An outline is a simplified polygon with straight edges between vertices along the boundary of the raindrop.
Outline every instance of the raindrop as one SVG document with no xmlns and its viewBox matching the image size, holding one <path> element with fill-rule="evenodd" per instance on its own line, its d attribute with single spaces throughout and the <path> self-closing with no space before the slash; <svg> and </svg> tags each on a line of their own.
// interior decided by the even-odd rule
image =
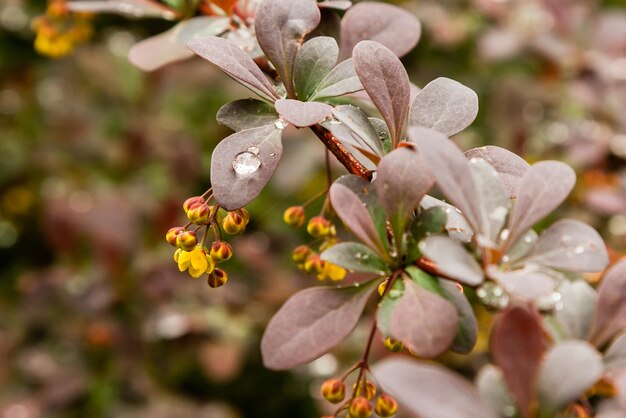
<svg viewBox="0 0 626 418">
<path fill-rule="evenodd" d="M 510 233 L 509 229 L 505 229 L 501 231 L 500 238 L 502 241 L 506 241 L 508 238 L 510 234 Z"/>
<path fill-rule="evenodd" d="M 573 249 L 574 254 L 581 254 L 585 252 L 585 248 L 582 246 L 578 246 Z"/>
<path fill-rule="evenodd" d="M 253 154 L 258 155 L 259 153 L 259 148 L 255 146 L 250 146 L 247 150 L 247 152 L 249 152 Z"/>
<path fill-rule="evenodd" d="M 502 258 L 502 262 L 507 263 L 510 261 L 510 257 L 508 255 L 504 255 Z"/>
<path fill-rule="evenodd" d="M 276 156 L 276 153 L 270 153 L 269 156 L 274 157 Z"/>
<path fill-rule="evenodd" d="M 499 206 L 492 211 L 489 216 L 492 219 L 499 222 L 504 221 L 508 211 L 507 210 L 504 206 Z"/>
<path fill-rule="evenodd" d="M 258 170 L 261 165 L 261 161 L 257 154 L 254 153 L 247 150 L 236 155 L 235 159 L 234 159 L 232 164 L 233 168 L 237 174 L 245 176 L 253 174 L 258 171 Z M 250 148 L 256 148 L 255 146 Z"/>
<path fill-rule="evenodd" d="M 504 309 L 508 305 L 509 301 L 509 296 L 500 285 L 494 282 L 488 281 L 490 282 L 486 282 L 477 289 L 476 293 L 480 300 L 486 305 L 496 309 Z"/>
<path fill-rule="evenodd" d="M 528 244 L 532 243 L 533 241 L 533 237 L 531 235 L 527 235 L 524 239 L 524 242 Z"/>
<path fill-rule="evenodd" d="M 286 121 L 281 118 L 277 120 L 276 120 L 274 124 L 276 128 L 282 130 L 286 128 L 288 124 Z"/>
<path fill-rule="evenodd" d="M 334 125 L 338 125 L 342 123 L 341 121 L 335 118 L 331 118 L 330 120 L 330 124 Z"/>
</svg>

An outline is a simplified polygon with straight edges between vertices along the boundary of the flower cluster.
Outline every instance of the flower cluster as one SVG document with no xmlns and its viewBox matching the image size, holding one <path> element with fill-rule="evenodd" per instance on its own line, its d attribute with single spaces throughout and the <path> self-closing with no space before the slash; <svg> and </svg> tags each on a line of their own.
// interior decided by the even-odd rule
<svg viewBox="0 0 626 418">
<path fill-rule="evenodd" d="M 48 6 L 45 15 L 39 17 L 33 20 L 32 25 L 33 29 L 36 33 L 36 37 L 34 45 L 37 52 L 43 55 L 55 58 L 59 58 L 68 55 L 78 45 L 87 41 L 91 37 L 93 30 L 91 23 L 92 14 L 86 13 L 77 13 L 69 11 L 66 6 L 65 1 L 61 0 L 52 0 Z"/>
<path fill-rule="evenodd" d="M 191 277 L 198 278 L 207 273 L 207 282 L 210 287 L 215 288 L 224 285 L 228 279 L 227 272 L 215 266 L 231 258 L 233 253 L 232 247 L 221 239 L 221 230 L 231 235 L 243 233 L 249 221 L 249 213 L 244 209 L 239 209 L 235 211 L 224 211 L 217 205 L 210 205 L 211 196 L 207 200 L 202 196 L 196 196 L 188 199 L 183 203 L 183 208 L 189 221 L 186 225 L 171 228 L 166 235 L 166 241 L 177 249 L 174 255 L 174 259 L 180 271 L 187 271 Z M 204 246 L 209 234 L 213 235 L 214 239 L 209 247 Z M 203 237 L 198 241 L 197 232 L 203 230 Z M 194 229 L 188 229 L 194 225 Z"/>
<path fill-rule="evenodd" d="M 398 410 L 398 405 L 395 399 L 386 393 L 382 393 L 376 398 L 377 390 L 376 386 L 366 378 L 363 367 L 355 367 L 348 372 L 348 374 L 341 379 L 332 378 L 325 381 L 321 387 L 321 394 L 324 399 L 333 404 L 340 404 L 339 408 L 334 415 L 325 418 L 336 417 L 343 412 L 347 412 L 346 418 L 367 418 L 372 416 L 373 410 L 380 418 L 386 418 L 394 416 Z M 352 385 L 352 396 L 347 400 L 345 400 L 346 390 L 344 380 L 350 373 L 357 370 L 360 370 L 359 376 L 356 383 Z"/>
</svg>

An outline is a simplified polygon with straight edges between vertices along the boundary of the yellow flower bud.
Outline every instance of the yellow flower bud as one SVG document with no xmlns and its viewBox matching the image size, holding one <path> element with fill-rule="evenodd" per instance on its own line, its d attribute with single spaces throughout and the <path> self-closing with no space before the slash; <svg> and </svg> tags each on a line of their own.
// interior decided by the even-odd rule
<svg viewBox="0 0 626 418">
<path fill-rule="evenodd" d="M 303 226 L 306 219 L 304 207 L 300 206 L 293 206 L 286 209 L 283 215 L 283 219 L 286 224 L 292 227 L 298 228 Z"/>
<path fill-rule="evenodd" d="M 177 246 L 177 236 L 184 231 L 184 228 L 180 227 L 173 227 L 168 230 L 166 234 L 166 241 L 171 245 L 175 247 Z"/>
<path fill-rule="evenodd" d="M 324 382 L 321 387 L 321 394 L 323 398 L 330 402 L 334 404 L 338 403 L 344 400 L 345 396 L 345 384 L 341 380 L 337 379 L 329 379 Z"/>
<path fill-rule="evenodd" d="M 399 352 L 403 350 L 404 346 L 403 342 L 401 341 L 396 340 L 392 338 L 386 338 L 384 342 L 384 344 L 385 348 L 393 352 Z"/>
<path fill-rule="evenodd" d="M 326 263 L 325 261 L 321 260 L 319 254 L 311 254 L 305 262 L 304 267 L 305 272 L 317 275 L 323 273 Z"/>
<path fill-rule="evenodd" d="M 222 227 L 226 233 L 233 235 L 242 233 L 246 227 L 246 223 L 243 217 L 239 213 L 235 212 L 228 212 L 228 213 L 222 222 Z"/>
<path fill-rule="evenodd" d="M 378 416 L 382 418 L 389 418 L 397 413 L 398 405 L 394 398 L 386 394 L 381 394 L 377 400 L 375 410 Z"/>
<path fill-rule="evenodd" d="M 231 258 L 233 252 L 231 247 L 228 243 L 221 241 L 216 241 L 211 244 L 210 254 L 213 259 L 217 262 L 222 262 L 227 260 Z"/>
<path fill-rule="evenodd" d="M 206 224 L 211 216 L 211 207 L 203 203 L 199 204 L 192 205 L 186 213 L 189 220 L 193 223 L 199 225 Z"/>
<path fill-rule="evenodd" d="M 311 253 L 311 249 L 306 245 L 300 245 L 293 250 L 292 255 L 292 260 L 297 264 L 304 264 L 308 257 Z"/>
<path fill-rule="evenodd" d="M 179 248 L 181 248 L 186 251 L 190 251 L 194 249 L 198 242 L 197 240 L 196 233 L 192 231 L 184 231 L 177 235 L 176 244 Z"/>
<path fill-rule="evenodd" d="M 378 292 L 381 297 L 383 296 L 386 290 L 388 284 L 388 280 L 384 280 L 386 281 L 381 282 L 378 287 Z"/>
<path fill-rule="evenodd" d="M 351 417 L 356 418 L 369 418 L 372 414 L 372 407 L 369 400 L 364 397 L 356 397 L 351 403 L 349 409 L 349 413 Z"/>
<path fill-rule="evenodd" d="M 358 385 L 358 388 L 356 382 L 353 386 L 353 389 L 357 394 L 366 398 L 369 400 L 373 399 L 376 393 L 376 388 L 374 384 L 369 381 L 366 381 L 364 387 L 362 381 L 360 381 Z"/>
<path fill-rule="evenodd" d="M 200 196 L 196 196 L 188 198 L 184 201 L 183 205 L 183 209 L 186 213 L 193 207 L 200 205 L 204 203 L 204 199 Z"/>
<path fill-rule="evenodd" d="M 225 271 L 218 268 L 215 268 L 209 275 L 207 279 L 207 283 L 211 288 L 215 288 L 223 286 L 228 280 L 228 276 Z"/>
<path fill-rule="evenodd" d="M 307 227 L 307 231 L 311 236 L 315 238 L 322 237 L 329 235 L 330 231 L 330 225 L 329 221 L 322 216 L 315 216 L 309 220 Z"/>
</svg>

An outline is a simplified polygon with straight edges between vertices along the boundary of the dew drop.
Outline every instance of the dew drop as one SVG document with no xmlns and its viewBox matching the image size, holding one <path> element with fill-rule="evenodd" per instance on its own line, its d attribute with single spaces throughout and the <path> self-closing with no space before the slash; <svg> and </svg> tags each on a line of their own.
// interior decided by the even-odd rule
<svg viewBox="0 0 626 418">
<path fill-rule="evenodd" d="M 276 156 L 276 153 L 270 153 L 269 156 L 274 157 Z"/>
<path fill-rule="evenodd" d="M 490 214 L 489 217 L 494 220 L 500 222 L 504 221 L 505 218 L 508 212 L 507 208 L 503 206 L 498 206 L 500 207 L 496 207 Z"/>
<path fill-rule="evenodd" d="M 255 147 L 250 147 L 248 150 L 237 154 L 232 164 L 233 168 L 237 174 L 245 176 L 253 174 L 258 171 L 258 170 L 261 165 L 261 161 L 257 154 L 259 149 Z M 250 148 L 256 148 L 257 153 L 251 152 Z"/>
<path fill-rule="evenodd" d="M 510 257 L 508 255 L 504 255 L 501 260 L 503 261 L 501 262 L 508 263 L 510 261 Z"/>
<path fill-rule="evenodd" d="M 255 146 L 250 146 L 247 150 L 247 152 L 257 155 L 259 154 L 259 148 Z"/>
<path fill-rule="evenodd" d="M 524 242 L 528 244 L 529 244 L 533 242 L 533 237 L 531 235 L 527 235 L 526 237 L 525 235 Z"/>
<path fill-rule="evenodd" d="M 342 123 L 341 121 L 335 118 L 331 118 L 330 120 L 330 124 L 334 125 L 338 125 Z"/>
<path fill-rule="evenodd" d="M 583 253 L 585 252 L 585 248 L 582 246 L 578 246 L 574 248 L 573 253 L 578 255 Z"/>
<path fill-rule="evenodd" d="M 504 309 L 508 305 L 509 301 L 509 296 L 500 285 L 494 282 L 490 281 L 486 282 L 477 289 L 476 293 L 480 300 L 486 305 L 496 309 Z"/>
<path fill-rule="evenodd" d="M 505 229 L 501 231 L 500 238 L 502 241 L 506 241 L 508 238 L 510 234 L 510 233 L 509 229 Z"/>
<path fill-rule="evenodd" d="M 284 119 L 280 118 L 281 119 L 276 120 L 274 124 L 276 128 L 282 130 L 286 128 L 288 124 Z"/>
</svg>

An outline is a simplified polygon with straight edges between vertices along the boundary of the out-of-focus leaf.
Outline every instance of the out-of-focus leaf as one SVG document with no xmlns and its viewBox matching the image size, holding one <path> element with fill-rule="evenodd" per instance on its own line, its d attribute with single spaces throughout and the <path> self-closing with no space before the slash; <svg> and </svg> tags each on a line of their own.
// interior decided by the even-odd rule
<svg viewBox="0 0 626 418">
<path fill-rule="evenodd" d="M 298 99 L 305 102 L 315 92 L 316 88 L 334 67 L 337 61 L 339 49 L 337 43 L 333 38 L 325 36 L 312 38 L 312 39 L 304 43 L 297 53 L 294 64 L 294 83 Z"/>
<path fill-rule="evenodd" d="M 454 135 L 463 130 L 473 122 L 478 112 L 478 97 L 474 91 L 458 82 L 441 76 L 427 84 L 416 96 L 411 105 L 409 116 L 409 125 L 429 128 L 449 136 Z"/>
<path fill-rule="evenodd" d="M 362 41 L 354 49 L 353 55 L 354 67 L 361 83 L 373 102 L 379 110 L 389 129 L 392 141 L 394 145 L 399 143 L 407 119 L 410 96 L 410 83 L 404 66 L 394 53 L 379 43 L 372 41 Z"/>
<path fill-rule="evenodd" d="M 572 189 L 576 181 L 576 176 L 574 170 L 566 164 L 558 161 L 542 161 L 531 166 L 522 179 L 519 184 L 516 203 L 509 218 L 509 226 L 508 243 L 513 244 L 525 232 L 537 222 L 545 217 L 563 202 Z"/>
<path fill-rule="evenodd" d="M 399 357 L 393 357 L 382 361 L 374 366 L 372 372 L 385 391 L 392 395 L 406 411 L 421 418 L 497 418 L 496 414 L 482 402 L 476 389 L 472 384 L 444 367 L 432 364 L 422 363 Z"/>
<path fill-rule="evenodd" d="M 546 272 L 535 266 L 530 265 L 518 270 L 507 271 L 501 270 L 496 266 L 488 266 L 487 275 L 502 285 L 507 292 L 527 300 L 532 301 L 542 297 L 549 296 L 554 290 L 557 285 L 557 280 Z"/>
<path fill-rule="evenodd" d="M 326 250 L 321 254 L 321 258 L 326 261 L 352 271 L 360 272 L 373 273 L 383 275 L 387 270 L 387 266 L 378 256 L 375 252 L 368 247 L 362 244 L 354 242 L 340 242 Z"/>
<path fill-rule="evenodd" d="M 561 296 L 560 305 L 561 308 L 556 310 L 554 315 L 556 319 L 567 334 L 569 338 L 576 339 L 585 339 L 589 333 L 598 296 L 595 290 L 583 280 L 572 281 L 565 281 L 559 286 L 558 291 Z"/>
<path fill-rule="evenodd" d="M 275 109 L 284 120 L 297 127 L 307 127 L 316 124 L 328 116 L 332 113 L 333 107 L 327 104 L 318 102 L 303 102 L 298 100 L 286 99 L 280 99 L 275 102 Z"/>
<path fill-rule="evenodd" d="M 430 190 L 434 183 L 434 179 L 427 164 L 415 149 L 407 147 L 402 147 L 393 151 L 382 159 L 378 166 L 377 177 L 376 181 L 378 194 L 382 205 L 391 223 L 395 238 L 400 246 L 408 222 L 424 195 Z"/>
<path fill-rule="evenodd" d="M 564 219 L 558 221 L 552 225 L 541 234 L 529 253 L 522 259 L 526 263 L 534 263 L 568 271 L 587 272 L 593 272 L 602 271 L 608 264 L 608 254 L 604 242 L 596 230 L 584 223 L 576 220 Z"/>
<path fill-rule="evenodd" d="M 417 356 L 427 358 L 433 358 L 439 356 L 450 347 L 457 333 L 459 319 L 456 309 L 450 302 L 434 293 L 423 288 L 410 279 L 404 278 L 404 284 L 405 288 L 404 293 L 400 298 L 391 314 L 391 333 L 394 338 L 401 341 Z"/>
<path fill-rule="evenodd" d="M 480 231 L 480 205 L 478 191 L 473 179 L 469 164 L 461 150 L 446 137 L 442 134 L 426 128 L 410 128 L 409 137 L 415 143 L 429 165 L 437 181 L 438 186 L 448 199 L 459 209 L 474 231 Z"/>
<path fill-rule="evenodd" d="M 420 204 L 423 209 L 428 209 L 436 207 L 442 208 L 446 215 L 446 223 L 445 228 L 447 231 L 449 236 L 459 242 L 469 242 L 473 234 L 473 232 L 470 226 L 459 210 L 455 207 L 431 196 L 425 195 Z"/>
<path fill-rule="evenodd" d="M 518 185 L 521 179 L 531 166 L 523 159 L 516 154 L 505 149 L 495 146 L 484 146 L 466 151 L 465 154 L 468 159 L 475 158 L 481 158 L 489 163 L 498 172 L 505 187 L 511 198 L 515 198 L 518 189 Z"/>
<path fill-rule="evenodd" d="M 69 10 L 77 12 L 98 13 L 109 13 L 120 14 L 130 16 L 137 18 L 152 17 L 157 17 L 169 20 L 175 19 L 178 15 L 174 10 L 155 2 L 147 0 L 86 0 L 82 1 L 68 1 L 67 6 Z"/>
<path fill-rule="evenodd" d="M 479 264 L 465 248 L 457 242 L 445 236 L 430 236 L 420 242 L 419 247 L 421 253 L 437 265 L 437 270 L 443 274 L 460 282 L 473 286 L 479 285 L 484 279 L 483 273 Z"/>
<path fill-rule="evenodd" d="M 273 124 L 278 120 L 279 116 L 271 105 L 259 100 L 251 99 L 241 99 L 226 104 L 220 108 L 216 116 L 217 122 L 222 125 L 226 126 L 237 132 L 243 130 Z"/>
<path fill-rule="evenodd" d="M 358 286 L 338 287 L 319 287 L 303 290 L 292 296 L 278 311 L 267 326 L 261 342 L 261 350 L 264 364 L 268 369 L 279 370 L 289 369 L 316 359 L 346 338 L 356 325 L 367 301 L 376 287 L 377 282 L 374 280 Z"/>
<path fill-rule="evenodd" d="M 623 333 L 612 342 L 606 351 L 604 355 L 604 361 L 606 368 L 621 368 L 626 365 L 626 333 Z"/>
<path fill-rule="evenodd" d="M 326 98 L 330 98 L 348 94 L 363 90 L 363 87 L 355 71 L 353 61 L 351 58 L 341 62 L 330 71 L 321 81 L 317 86 L 315 92 L 311 95 L 310 100 L 318 100 Z"/>
<path fill-rule="evenodd" d="M 318 3 L 318 7 L 323 8 L 330 8 L 340 10 L 346 10 L 352 6 L 352 2 L 349 0 L 325 0 L 327 1 L 322 1 Z"/>
<path fill-rule="evenodd" d="M 587 342 L 573 340 L 559 343 L 552 348 L 547 354 L 538 379 L 538 393 L 540 401 L 542 416 L 551 416 L 563 407 L 580 396 L 601 377 L 604 369 L 601 356 L 594 347 Z"/>
<path fill-rule="evenodd" d="M 593 344 L 599 347 L 603 345 L 616 334 L 626 328 L 626 292 L 623 291 L 626 289 L 626 259 L 623 259 L 612 267 L 606 272 L 598 289 L 598 301 L 592 327 L 591 335 L 589 341 Z"/>
<path fill-rule="evenodd" d="M 197 17 L 183 21 L 167 31 L 139 42 L 130 49 L 128 57 L 132 64 L 145 71 L 153 71 L 167 64 L 192 57 L 195 53 L 188 48 L 185 44 L 195 36 L 215 36 L 225 31 L 229 27 L 230 19 L 223 17 Z"/>
<path fill-rule="evenodd" d="M 528 307 L 512 306 L 499 314 L 493 326 L 490 343 L 490 349 L 494 363 L 504 372 L 504 378 L 508 388 L 515 399 L 522 416 L 526 418 L 533 416 L 531 407 L 537 397 L 534 388 L 535 380 L 539 372 L 542 358 L 546 348 L 546 337 L 541 326 L 541 319 L 538 313 Z"/>
<path fill-rule="evenodd" d="M 281 130 L 272 125 L 245 130 L 235 133 L 221 141 L 213 151 L 211 163 L 211 182 L 214 198 L 220 206 L 227 210 L 234 210 L 242 207 L 251 201 L 260 193 L 271 177 L 282 155 Z"/>
<path fill-rule="evenodd" d="M 217 37 L 199 37 L 193 39 L 186 44 L 196 54 L 221 68 L 225 73 L 263 98 L 271 102 L 279 98 L 271 83 L 250 57 L 230 41 Z"/>
<path fill-rule="evenodd" d="M 383 156 L 382 144 L 377 132 L 370 122 L 367 116 L 357 107 L 349 105 L 343 105 L 334 107 L 333 114 L 345 127 L 351 131 L 351 136 L 355 139 L 356 144 L 373 153 L 379 156 Z"/>
<path fill-rule="evenodd" d="M 534 245 L 538 238 L 538 234 L 534 230 L 530 229 L 519 238 L 511 247 L 508 251 L 506 255 L 508 258 L 508 262 L 513 264 L 517 264 L 517 260 L 521 259 L 527 254 L 528 254 Z"/>
<path fill-rule="evenodd" d="M 293 86 L 293 68 L 297 52 L 306 35 L 318 26 L 321 16 L 315 0 L 265 0 L 257 7 L 254 25 L 256 37 L 261 48 L 267 57 L 274 65 L 281 78 L 290 97 L 295 97 Z"/>
<path fill-rule="evenodd" d="M 484 160 L 477 158 L 473 158 L 469 161 L 470 171 L 473 177 L 475 186 L 478 192 L 478 196 L 480 231 L 478 242 L 481 247 L 485 247 L 496 248 L 500 232 L 506 221 L 510 209 L 509 198 L 505 190 L 502 182 L 496 170 Z"/>
<path fill-rule="evenodd" d="M 375 2 L 360 2 L 349 9 L 344 16 L 341 23 L 340 48 L 341 60 L 350 57 L 354 48 L 360 41 L 367 40 L 375 41 L 387 47 L 397 56 L 401 57 L 410 51 L 417 43 L 421 34 L 421 26 L 419 21 L 411 14 L 396 6 Z"/>
<path fill-rule="evenodd" d="M 386 124 L 382 119 L 370 117 L 368 119 L 376 131 L 380 140 L 382 144 L 383 151 L 383 155 L 389 153 L 393 149 L 393 145 L 391 139 L 389 130 Z"/>
<path fill-rule="evenodd" d="M 504 416 L 506 411 L 512 407 L 515 408 L 514 400 L 507 388 L 502 371 L 494 365 L 489 364 L 481 368 L 476 378 L 475 384 L 483 401 L 500 414 L 500 416 Z"/>
<path fill-rule="evenodd" d="M 444 297 L 456 307 L 459 318 L 459 324 L 456 336 L 450 348 L 452 351 L 463 354 L 467 354 L 471 352 L 476 343 L 478 335 L 478 324 L 471 305 L 462 291 L 456 284 L 446 280 L 440 280 L 439 285 Z"/>
<path fill-rule="evenodd" d="M 356 236 L 373 249 L 381 256 L 385 253 L 385 248 L 369 213 L 364 204 L 356 194 L 347 187 L 341 184 L 335 183 L 330 187 L 330 197 L 333 207 L 343 222 Z"/>
</svg>

